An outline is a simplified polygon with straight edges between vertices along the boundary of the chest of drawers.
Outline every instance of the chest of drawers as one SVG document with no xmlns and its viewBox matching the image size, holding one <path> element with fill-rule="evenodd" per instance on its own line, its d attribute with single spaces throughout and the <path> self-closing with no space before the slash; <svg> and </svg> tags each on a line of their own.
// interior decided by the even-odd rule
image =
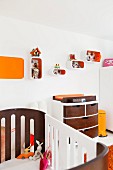
<svg viewBox="0 0 113 170">
<path fill-rule="evenodd" d="M 94 137 L 98 136 L 98 102 L 96 100 L 90 101 L 71 103 L 64 103 L 60 101 L 54 100 L 53 99 L 52 109 L 52 113 L 54 117 L 68 125 L 91 137 L 93 138 Z"/>
</svg>

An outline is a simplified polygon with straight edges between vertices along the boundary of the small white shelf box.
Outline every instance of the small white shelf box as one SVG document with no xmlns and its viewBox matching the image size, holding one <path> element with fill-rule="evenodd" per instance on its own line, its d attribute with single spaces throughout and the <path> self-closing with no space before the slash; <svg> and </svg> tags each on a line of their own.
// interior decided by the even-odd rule
<svg viewBox="0 0 113 170">
<path fill-rule="evenodd" d="M 85 65 L 84 67 L 84 61 L 80 60 L 68 60 L 66 64 L 67 68 L 69 69 L 76 70 L 80 70 L 84 69 Z"/>
</svg>

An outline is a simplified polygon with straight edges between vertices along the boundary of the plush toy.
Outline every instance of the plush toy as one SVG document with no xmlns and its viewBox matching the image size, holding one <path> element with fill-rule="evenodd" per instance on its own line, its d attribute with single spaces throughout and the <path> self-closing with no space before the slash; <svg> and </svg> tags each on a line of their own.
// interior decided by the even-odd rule
<svg viewBox="0 0 113 170">
<path fill-rule="evenodd" d="M 31 157 L 35 156 L 34 155 L 34 152 L 29 152 L 31 147 L 30 145 L 29 147 L 28 147 L 24 149 L 24 153 L 20 154 L 17 158 L 18 159 L 25 159 Z"/>
<path fill-rule="evenodd" d="M 48 148 L 43 154 L 43 156 L 41 153 L 40 166 L 40 170 L 46 170 L 50 164 L 52 158 L 52 154 L 50 150 Z"/>
<path fill-rule="evenodd" d="M 42 145 L 44 143 L 40 143 L 37 139 L 36 142 L 38 146 L 37 147 L 37 151 L 36 149 L 35 153 L 33 157 L 29 157 L 30 160 L 35 160 L 39 159 L 41 155 Z"/>
<path fill-rule="evenodd" d="M 38 48 L 36 48 L 34 49 L 29 53 L 33 56 L 40 56 L 41 53 L 39 49 Z"/>
<path fill-rule="evenodd" d="M 30 152 L 34 152 L 34 135 L 32 134 L 30 134 L 30 144 L 31 148 L 30 146 Z"/>
</svg>

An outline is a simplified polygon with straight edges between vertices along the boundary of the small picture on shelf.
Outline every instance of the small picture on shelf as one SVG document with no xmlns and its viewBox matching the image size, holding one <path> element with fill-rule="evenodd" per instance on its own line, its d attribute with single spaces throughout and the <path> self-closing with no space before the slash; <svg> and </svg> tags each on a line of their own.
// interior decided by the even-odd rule
<svg viewBox="0 0 113 170">
<path fill-rule="evenodd" d="M 81 68 L 78 61 L 74 60 L 72 60 L 72 67 L 75 68 Z"/>
</svg>

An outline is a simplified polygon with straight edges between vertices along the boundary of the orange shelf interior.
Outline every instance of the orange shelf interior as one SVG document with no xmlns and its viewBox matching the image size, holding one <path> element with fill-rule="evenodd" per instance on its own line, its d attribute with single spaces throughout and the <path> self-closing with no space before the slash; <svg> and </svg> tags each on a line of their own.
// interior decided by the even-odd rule
<svg viewBox="0 0 113 170">
<path fill-rule="evenodd" d="M 22 79 L 24 76 L 24 60 L 21 58 L 14 57 L 0 56 L 0 79 Z"/>
</svg>

